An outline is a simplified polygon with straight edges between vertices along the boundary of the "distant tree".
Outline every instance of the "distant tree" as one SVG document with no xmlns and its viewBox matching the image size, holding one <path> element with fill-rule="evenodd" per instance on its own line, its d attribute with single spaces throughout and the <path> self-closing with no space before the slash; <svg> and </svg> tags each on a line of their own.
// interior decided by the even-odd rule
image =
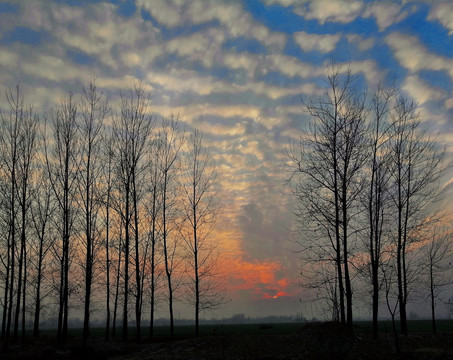
<svg viewBox="0 0 453 360">
<path fill-rule="evenodd" d="M 425 269 L 424 274 L 426 280 L 426 284 L 429 290 L 429 296 L 431 310 L 432 330 L 435 335 L 437 333 L 435 309 L 441 298 L 442 292 L 445 287 L 453 283 L 453 277 L 451 272 L 453 269 L 453 264 L 451 260 L 453 248 L 451 237 L 451 232 L 447 227 L 436 224 L 426 233 L 428 238 L 422 252 L 422 257 L 425 261 L 426 265 L 421 268 Z"/>
<path fill-rule="evenodd" d="M 215 244 L 209 236 L 220 210 L 219 204 L 215 201 L 215 184 L 217 175 L 213 166 L 208 149 L 204 147 L 202 135 L 197 129 L 188 138 L 188 150 L 184 155 L 184 166 L 182 182 L 184 213 L 186 224 L 183 228 L 183 237 L 185 241 L 185 249 L 187 253 L 186 262 L 189 279 L 189 290 L 186 294 L 186 298 L 195 309 L 195 336 L 199 336 L 199 315 L 203 310 L 214 309 L 218 308 L 224 301 L 224 293 L 219 285 L 221 279 L 218 272 L 217 265 L 218 255 Z"/>
</svg>

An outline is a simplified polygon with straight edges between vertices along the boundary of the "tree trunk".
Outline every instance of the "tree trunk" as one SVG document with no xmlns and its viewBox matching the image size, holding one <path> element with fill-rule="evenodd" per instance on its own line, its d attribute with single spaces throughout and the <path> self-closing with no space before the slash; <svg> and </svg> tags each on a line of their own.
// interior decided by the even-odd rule
<svg viewBox="0 0 453 360">
<path fill-rule="evenodd" d="M 19 261 L 18 275 L 17 286 L 16 303 L 16 307 L 14 321 L 13 342 L 17 341 L 18 334 L 19 320 L 21 300 L 22 290 L 22 281 L 23 283 L 22 276 L 23 267 L 24 249 L 24 243 L 23 238 L 25 235 L 24 229 L 22 229 L 21 241 Z"/>
<path fill-rule="evenodd" d="M 85 218 L 86 252 L 85 285 L 84 319 L 82 340 L 84 347 L 89 337 L 90 309 L 91 292 L 92 274 L 92 267 L 93 263 L 92 256 L 92 236 L 91 229 L 92 225 L 91 202 L 93 201 L 91 191 L 91 178 L 90 174 L 91 162 L 91 144 L 89 139 L 86 167 L 85 202 Z"/>
<path fill-rule="evenodd" d="M 22 332 L 21 336 L 23 341 L 25 339 L 26 321 L 26 295 L 27 275 L 27 253 L 26 244 L 24 240 L 24 264 L 23 285 L 22 306 Z"/>
<path fill-rule="evenodd" d="M 149 338 L 153 340 L 154 332 L 154 320 L 155 298 L 155 252 L 156 238 L 155 240 L 156 232 L 156 207 L 157 187 L 158 186 L 154 185 L 153 192 L 152 216 L 152 239 L 151 262 L 151 293 L 150 316 Z"/>
<path fill-rule="evenodd" d="M 108 189 L 106 205 L 106 330 L 105 337 L 107 342 L 109 340 L 110 332 L 110 315 L 111 317 L 110 310 L 110 269 L 109 246 L 110 246 L 109 242 L 110 214 L 110 179 L 109 177 L 108 184 L 109 188 Z M 110 172 L 108 176 L 110 177 Z"/>
<path fill-rule="evenodd" d="M 38 339 L 39 336 L 39 325 L 40 321 L 41 301 L 41 286 L 42 274 L 43 252 L 43 242 L 44 230 L 40 239 L 39 248 L 38 269 L 36 291 L 36 295 L 35 312 L 34 317 L 33 336 Z"/>
<path fill-rule="evenodd" d="M 60 275 L 59 296 L 59 302 L 58 319 L 57 338 L 60 343 L 63 341 L 63 320 L 64 298 L 63 294 L 64 284 L 64 256 L 63 254 L 60 260 L 60 269 L 61 267 Z"/>
<path fill-rule="evenodd" d="M 112 337 L 115 337 L 116 333 L 116 322 L 118 305 L 119 293 L 119 286 L 121 270 L 121 260 L 122 246 L 121 235 L 118 247 L 118 261 L 116 277 L 116 285 L 114 303 L 113 315 L 112 330 Z"/>
<path fill-rule="evenodd" d="M 69 306 L 68 302 L 69 298 L 69 225 L 70 221 L 69 218 L 70 214 L 69 205 L 69 188 L 67 183 L 65 193 L 66 198 L 65 221 L 65 226 L 66 232 L 64 238 L 64 278 L 63 301 L 63 307 L 64 305 L 63 314 L 63 320 L 62 341 L 65 342 L 67 338 L 68 332 L 68 312 Z"/>
<path fill-rule="evenodd" d="M 199 276 L 198 254 L 197 231 L 197 215 L 196 186 L 194 180 L 193 187 L 193 224 L 194 246 L 194 261 L 195 283 L 195 336 L 198 337 L 199 335 L 199 325 L 200 303 Z"/>
<path fill-rule="evenodd" d="M 141 339 L 141 300 L 140 302 L 142 296 L 141 291 L 140 269 L 139 246 L 139 229 L 138 208 L 137 204 L 138 200 L 137 195 L 135 173 L 135 168 L 132 175 L 133 195 L 134 218 L 135 224 L 135 258 L 136 292 L 136 302 L 135 306 L 136 324 L 136 339 L 138 343 Z"/>
<path fill-rule="evenodd" d="M 7 239 L 7 256 L 6 271 L 4 293 L 3 305 L 2 322 L 2 327 L 1 338 L 5 340 L 6 334 L 7 321 L 8 307 L 8 301 L 9 287 L 10 265 L 10 253 L 11 243 L 10 245 L 11 237 L 11 229 L 9 229 Z"/>
<path fill-rule="evenodd" d="M 129 235 L 130 227 L 130 208 L 130 191 L 128 186 L 129 182 L 128 182 L 125 189 L 126 202 L 125 205 L 125 260 L 124 258 L 125 266 L 124 303 L 123 306 L 123 341 L 127 342 L 128 336 L 128 305 L 129 283 L 129 259 L 130 233 Z"/>
<path fill-rule="evenodd" d="M 338 280 L 340 303 L 340 314 L 341 324 L 346 325 L 346 318 L 344 300 L 344 289 L 342 269 L 340 233 L 340 210 L 339 197 L 338 174 L 338 166 L 336 136 L 337 138 L 337 124 L 335 119 L 334 129 L 333 150 L 333 162 L 334 184 L 335 217 L 335 221 L 336 255 L 336 264 L 337 268 Z"/>
<path fill-rule="evenodd" d="M 342 203 L 343 221 L 343 246 L 344 268 L 344 274 L 346 295 L 347 309 L 347 319 L 346 323 L 348 328 L 352 333 L 353 330 L 353 325 L 352 302 L 352 291 L 349 272 L 348 246 L 348 237 L 347 228 L 348 224 L 347 211 L 347 205 L 346 198 L 347 194 L 346 185 L 346 179 L 344 179 L 343 184 L 343 199 Z M 346 175 L 346 168 L 345 173 Z"/>
<path fill-rule="evenodd" d="M 433 266 L 431 262 L 430 267 L 430 286 L 431 304 L 431 308 L 432 324 L 432 328 L 433 334 L 436 334 L 437 332 L 436 326 L 435 309 L 435 302 L 434 285 L 434 281 Z"/>
<path fill-rule="evenodd" d="M 164 255 L 166 275 L 167 277 L 167 282 L 169 294 L 168 293 L 169 299 L 169 304 L 170 326 L 170 332 L 172 339 L 174 336 L 174 327 L 173 304 L 173 291 L 171 277 L 171 272 L 169 266 L 169 262 L 167 244 L 167 232 L 166 213 L 167 209 L 166 208 L 167 186 L 167 171 L 164 172 L 163 187 L 163 237 Z"/>
</svg>

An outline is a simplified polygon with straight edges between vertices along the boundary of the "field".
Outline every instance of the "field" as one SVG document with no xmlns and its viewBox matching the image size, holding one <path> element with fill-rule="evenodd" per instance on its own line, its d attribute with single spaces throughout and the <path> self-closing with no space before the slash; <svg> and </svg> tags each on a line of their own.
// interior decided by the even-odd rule
<svg viewBox="0 0 453 360">
<path fill-rule="evenodd" d="M 201 327 L 201 337 L 192 338 L 193 326 L 176 326 L 175 340 L 169 339 L 169 327 L 156 327 L 156 338 L 152 341 L 148 341 L 146 331 L 143 335 L 145 339 L 138 345 L 133 339 L 132 327 L 130 341 L 124 344 L 119 338 L 106 342 L 103 337 L 101 329 L 93 329 L 91 339 L 85 348 L 81 346 L 80 330 L 72 328 L 67 345 L 56 345 L 54 333 L 45 332 L 40 340 L 28 338 L 22 343 L 10 345 L 9 349 L 0 351 L 0 358 L 5 359 L 170 359 L 387 359 L 453 359 L 453 320 L 440 320 L 438 324 L 439 335 L 431 335 L 430 321 L 409 321 L 410 336 L 397 338 L 401 353 L 398 357 L 390 322 L 383 321 L 380 325 L 381 335 L 378 341 L 373 341 L 370 336 L 371 322 L 357 322 L 352 337 L 340 324 L 326 323 L 312 323 L 262 324 L 206 325 Z"/>
</svg>

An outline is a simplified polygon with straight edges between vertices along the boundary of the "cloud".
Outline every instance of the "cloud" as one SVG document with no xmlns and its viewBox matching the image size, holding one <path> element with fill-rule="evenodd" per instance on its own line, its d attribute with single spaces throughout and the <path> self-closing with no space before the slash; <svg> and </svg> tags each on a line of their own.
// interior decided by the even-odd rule
<svg viewBox="0 0 453 360">
<path fill-rule="evenodd" d="M 327 22 L 349 23 L 355 20 L 362 13 L 364 6 L 362 1 L 340 0 L 265 0 L 266 5 L 272 5 L 277 4 L 286 7 L 291 7 L 296 14 L 308 19 L 317 19 L 321 25 Z"/>
<path fill-rule="evenodd" d="M 40 78 L 56 82 L 69 81 L 81 79 L 86 83 L 89 79 L 89 75 L 78 67 L 70 65 L 62 59 L 53 55 L 39 54 L 32 60 L 27 61 L 22 64 L 22 68 L 25 73 L 34 77 Z"/>
<path fill-rule="evenodd" d="M 232 105 L 227 104 L 223 105 L 219 105 L 207 103 L 192 104 L 179 106 L 174 105 L 170 106 L 166 105 L 152 105 L 155 112 L 167 117 L 173 114 L 180 114 L 182 121 L 187 122 L 193 125 L 197 125 L 201 122 L 206 121 L 203 119 L 210 119 L 210 117 L 220 117 L 224 120 L 229 120 L 230 127 L 236 124 L 230 119 L 248 119 L 251 121 L 259 116 L 260 112 L 260 108 L 252 105 L 240 105 L 236 104 Z M 228 134 L 220 132 L 216 135 L 222 136 Z M 245 132 L 245 127 L 243 127 L 241 134 Z"/>
<path fill-rule="evenodd" d="M 12 68 L 16 67 L 19 62 L 19 55 L 16 53 L 7 49 L 2 49 L 2 51 L 0 51 L 0 64 L 4 67 L 8 68 Z"/>
<path fill-rule="evenodd" d="M 286 236 L 287 231 L 285 228 L 286 220 L 275 211 L 278 207 L 273 210 L 269 209 L 270 213 L 264 213 L 260 203 L 260 206 L 255 201 L 242 206 L 240 214 L 238 217 L 239 225 L 243 234 L 242 245 L 246 259 L 273 259 L 282 255 L 282 245 Z"/>
<path fill-rule="evenodd" d="M 336 0 L 312 0 L 305 5 L 298 7 L 296 4 L 294 11 L 295 13 L 308 19 L 317 19 L 321 25 L 327 22 L 349 23 L 355 20 L 360 15 L 364 5 L 363 5 L 362 1 Z"/>
<path fill-rule="evenodd" d="M 245 297 L 249 297 L 249 300 L 271 299 L 275 297 L 286 297 L 295 290 L 290 288 L 291 281 L 286 277 L 280 277 L 278 273 L 281 269 L 281 264 L 277 262 L 264 261 L 256 262 L 245 261 L 240 259 L 231 259 L 235 267 L 231 271 L 229 278 L 229 286 L 231 290 L 240 291 Z"/>
<path fill-rule="evenodd" d="M 153 27 L 152 23 L 146 22 L 135 16 L 125 19 L 116 13 L 116 7 L 110 4 L 98 4 L 89 6 L 81 10 L 66 6 L 57 7 L 52 10 L 55 26 L 55 36 L 67 46 L 77 49 L 89 55 L 95 55 L 105 64 L 116 70 L 119 68 L 118 57 L 124 60 L 133 61 L 125 64 L 128 65 L 142 63 L 149 63 L 149 59 L 144 61 L 141 59 L 148 59 L 137 54 L 136 58 L 125 58 L 122 54 L 127 53 L 134 49 L 147 49 L 150 43 L 155 43 L 160 41 L 159 31 Z M 72 15 L 64 15 L 67 13 Z"/>
<path fill-rule="evenodd" d="M 229 126 L 221 124 L 213 124 L 207 121 L 200 121 L 197 123 L 198 127 L 202 128 L 204 133 L 209 133 L 217 136 L 221 135 L 222 136 L 240 136 L 245 134 L 246 130 L 244 125 L 240 123 L 236 122 L 233 123 Z"/>
<path fill-rule="evenodd" d="M 186 92 L 192 92 L 201 95 L 207 95 L 213 93 L 217 93 L 221 92 L 226 93 L 230 93 L 235 91 L 233 84 L 220 80 L 210 76 L 202 76 L 197 72 L 192 70 L 172 68 L 166 72 L 154 71 L 148 71 L 147 78 L 149 82 L 160 85 L 160 87 L 166 91 L 171 91 L 179 93 Z"/>
<path fill-rule="evenodd" d="M 319 75 L 322 71 L 310 64 L 301 62 L 300 60 L 294 57 L 281 54 L 277 54 L 273 55 L 266 56 L 266 61 L 270 69 L 276 70 L 285 75 L 292 77 L 298 76 L 304 78 L 313 77 Z"/>
<path fill-rule="evenodd" d="M 340 35 L 325 35 L 309 34 L 304 31 L 293 33 L 294 39 L 304 52 L 316 50 L 321 52 L 326 53 L 330 52 L 335 49 L 336 45 L 340 39 Z"/>
<path fill-rule="evenodd" d="M 21 18 L 21 22 L 27 26 L 35 30 L 39 30 L 44 29 L 47 31 L 51 31 L 53 26 L 49 13 L 46 8 L 47 4 L 43 1 L 28 1 L 27 3 L 23 2 L 21 7 L 23 12 Z"/>
<path fill-rule="evenodd" d="M 248 77 L 253 77 L 259 66 L 263 64 L 263 55 L 257 55 L 244 52 L 239 53 L 228 53 L 224 54 L 223 59 L 223 65 L 230 69 L 242 69 L 246 70 Z"/>
<path fill-rule="evenodd" d="M 450 1 L 439 1 L 434 3 L 432 7 L 428 16 L 428 20 L 439 21 L 445 28 L 449 30 L 449 35 L 453 35 L 453 3 Z"/>
<path fill-rule="evenodd" d="M 402 34 L 396 32 L 387 36 L 386 39 L 387 44 L 392 48 L 394 55 L 401 65 L 413 73 L 423 70 L 443 70 L 448 72 L 453 79 L 453 64 L 451 60 L 439 55 L 430 52 L 422 45 L 417 37 Z"/>
<path fill-rule="evenodd" d="M 362 51 L 366 51 L 370 49 L 374 46 L 375 41 L 372 37 L 365 39 L 359 35 L 355 34 L 351 34 L 346 36 L 347 40 L 351 43 L 353 43 L 357 44 L 359 50 Z"/>
<path fill-rule="evenodd" d="M 183 36 L 172 39 L 164 45 L 167 53 L 175 53 L 182 57 L 195 61 L 201 62 L 206 68 L 211 68 L 217 56 L 221 60 L 222 45 L 225 39 L 225 33 L 216 28 L 211 28 L 206 31 L 195 33 L 188 36 Z"/>
<path fill-rule="evenodd" d="M 416 75 L 407 76 L 401 88 L 406 91 L 415 101 L 417 104 L 422 105 L 429 101 L 437 101 L 445 99 L 447 95 L 446 92 L 441 89 L 430 86 L 423 81 Z"/>
<path fill-rule="evenodd" d="M 374 17 L 381 32 L 391 25 L 395 24 L 403 20 L 408 14 L 407 12 L 401 12 L 401 6 L 395 3 L 391 2 L 376 2 L 369 5 L 366 9 L 363 15 L 365 17 Z"/>
<path fill-rule="evenodd" d="M 306 3 L 310 1 L 311 0 L 264 0 L 264 2 L 268 5 L 273 5 L 277 4 L 286 7 L 292 6 L 298 4 Z"/>
<path fill-rule="evenodd" d="M 379 70 L 375 61 L 371 60 L 365 60 L 361 61 L 353 61 L 347 64 L 345 64 L 342 66 L 346 69 L 349 65 L 352 74 L 358 74 L 362 73 L 366 79 L 369 85 L 376 86 L 382 79 L 384 74 Z"/>
<path fill-rule="evenodd" d="M 254 38 L 272 49 L 281 50 L 284 46 L 286 42 L 286 34 L 272 31 L 265 26 L 255 21 L 250 14 L 246 12 L 238 2 L 199 0 L 174 0 L 170 1 L 164 0 L 138 0 L 138 4 L 144 9 L 150 12 L 153 17 L 162 24 L 172 28 L 179 26 L 190 24 L 204 24 L 217 21 L 226 29 L 229 38 L 235 38 L 243 36 L 247 38 Z"/>
<path fill-rule="evenodd" d="M 224 81 L 212 76 L 201 76 L 198 72 L 191 70 L 171 68 L 167 73 L 148 71 L 147 78 L 150 83 L 158 85 L 162 89 L 166 91 L 176 92 L 177 94 L 188 93 L 193 93 L 201 96 L 205 96 L 213 94 L 229 94 L 233 95 L 242 93 L 243 94 L 265 96 L 273 100 L 288 96 L 319 93 L 319 88 L 311 83 L 304 83 L 298 86 L 280 86 L 270 85 L 262 81 L 248 81 L 243 84 L 239 84 L 227 81 Z"/>
<path fill-rule="evenodd" d="M 143 87 L 144 90 L 151 93 L 154 89 L 150 84 L 146 83 L 135 77 L 130 75 L 123 75 L 125 76 L 113 77 L 108 77 L 104 76 L 96 79 L 96 83 L 98 87 L 111 90 L 115 90 L 134 89 L 135 85 L 140 83 Z"/>
</svg>

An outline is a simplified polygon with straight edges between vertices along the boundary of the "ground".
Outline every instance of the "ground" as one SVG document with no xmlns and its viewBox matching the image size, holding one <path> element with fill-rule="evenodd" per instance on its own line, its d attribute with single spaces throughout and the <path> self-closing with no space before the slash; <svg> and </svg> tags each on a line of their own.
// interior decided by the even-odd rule
<svg viewBox="0 0 453 360">
<path fill-rule="evenodd" d="M 399 337 L 400 356 L 397 355 L 395 341 L 391 333 L 383 333 L 378 341 L 372 340 L 369 332 L 358 328 L 351 337 L 346 329 L 338 324 L 326 323 L 312 323 L 303 325 L 297 332 L 282 334 L 273 333 L 273 325 L 254 325 L 255 330 L 247 334 L 229 334 L 215 333 L 197 338 L 180 338 L 172 341 L 164 336 L 153 342 L 145 340 L 138 344 L 131 340 L 126 344 L 118 340 L 106 342 L 100 337 L 92 338 L 86 347 L 82 347 L 80 337 L 71 337 L 66 345 L 56 345 L 54 337 L 46 336 L 39 340 L 27 340 L 23 343 L 10 345 L 8 349 L 0 351 L 0 358 L 7 360 L 12 359 L 132 359 L 290 359 L 453 359 L 453 333 L 443 333 L 436 335 L 425 333 L 413 333 L 406 337 Z"/>
</svg>

